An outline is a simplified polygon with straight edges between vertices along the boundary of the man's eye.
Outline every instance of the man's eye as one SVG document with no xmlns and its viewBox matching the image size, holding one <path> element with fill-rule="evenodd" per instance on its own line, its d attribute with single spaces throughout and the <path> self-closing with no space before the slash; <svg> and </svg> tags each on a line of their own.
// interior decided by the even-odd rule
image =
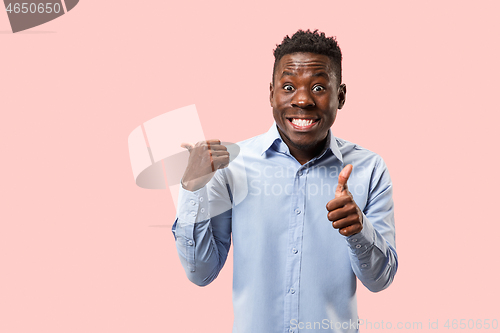
<svg viewBox="0 0 500 333">
<path fill-rule="evenodd" d="M 293 91 L 293 89 L 294 89 L 292 85 L 286 84 L 288 85 L 284 85 L 283 88 L 284 90 L 289 91 Z"/>
<path fill-rule="evenodd" d="M 319 92 L 324 90 L 326 89 L 322 86 L 319 85 L 315 86 L 314 86 L 312 90 L 315 92 Z"/>
</svg>

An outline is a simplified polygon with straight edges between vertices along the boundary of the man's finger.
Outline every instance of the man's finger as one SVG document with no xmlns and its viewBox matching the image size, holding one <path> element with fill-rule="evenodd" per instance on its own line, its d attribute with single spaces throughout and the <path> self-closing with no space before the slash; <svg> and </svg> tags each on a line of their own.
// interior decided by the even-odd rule
<svg viewBox="0 0 500 333">
<path fill-rule="evenodd" d="M 230 155 L 228 151 L 222 150 L 216 150 L 212 149 L 211 152 L 212 156 L 217 157 L 221 156 L 225 156 L 229 157 Z"/>
<path fill-rule="evenodd" d="M 351 225 L 341 229 L 339 229 L 339 233 L 345 236 L 350 236 L 357 233 L 361 232 L 361 231 L 363 228 L 361 224 L 355 224 Z"/>
<path fill-rule="evenodd" d="M 338 184 L 336 190 L 335 197 L 341 196 L 343 191 L 347 188 L 347 182 L 349 178 L 352 171 L 353 167 L 350 163 L 343 168 L 343 169 L 339 175 L 338 180 Z"/>
<path fill-rule="evenodd" d="M 349 164 L 345 166 L 339 175 L 338 181 L 338 185 L 340 185 L 343 187 L 345 187 L 352 171 L 353 167 L 351 164 Z"/>
<path fill-rule="evenodd" d="M 212 154 L 211 149 L 211 142 L 207 141 L 208 150 L 210 158 L 212 172 L 215 172 L 216 169 L 215 168 Z"/>
<path fill-rule="evenodd" d="M 212 146 L 213 145 L 220 145 L 221 143 L 221 141 L 217 139 L 209 139 L 211 140 L 206 140 L 206 143 Z"/>
<path fill-rule="evenodd" d="M 210 143 L 210 148 L 214 151 L 227 151 L 227 147 L 223 145 L 211 144 Z"/>
<path fill-rule="evenodd" d="M 225 156 L 221 156 L 213 157 L 213 159 L 214 171 L 218 169 L 222 169 L 228 166 L 229 164 L 229 155 Z"/>
<path fill-rule="evenodd" d="M 327 213 L 327 219 L 333 222 L 336 221 L 338 221 L 342 219 L 347 217 L 349 214 L 349 212 L 347 210 L 343 209 L 338 209 L 334 211 L 332 211 Z"/>
<path fill-rule="evenodd" d="M 351 199 L 347 196 L 343 196 L 345 197 L 338 197 L 331 200 L 327 203 L 326 208 L 329 211 L 333 211 L 339 208 L 344 207 L 347 203 L 351 202 Z"/>
<path fill-rule="evenodd" d="M 355 215 L 349 215 L 344 218 L 338 220 L 332 221 L 332 224 L 333 228 L 338 229 L 342 229 L 350 226 L 359 223 L 358 217 Z"/>
</svg>

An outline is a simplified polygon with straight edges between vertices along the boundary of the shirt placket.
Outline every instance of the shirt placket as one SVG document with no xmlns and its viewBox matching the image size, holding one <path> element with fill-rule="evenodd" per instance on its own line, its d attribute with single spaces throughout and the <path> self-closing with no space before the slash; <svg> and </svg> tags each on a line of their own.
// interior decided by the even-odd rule
<svg viewBox="0 0 500 333">
<path fill-rule="evenodd" d="M 295 174 L 293 192 L 291 198 L 291 208 L 288 235 L 287 253 L 286 276 L 285 305 L 284 311 L 285 327 L 284 332 L 293 333 L 297 332 L 297 328 L 292 328 L 291 322 L 294 318 L 298 322 L 299 310 L 300 284 L 300 272 L 302 253 L 302 240 L 304 221 L 305 193 L 307 169 L 300 167 Z"/>
</svg>

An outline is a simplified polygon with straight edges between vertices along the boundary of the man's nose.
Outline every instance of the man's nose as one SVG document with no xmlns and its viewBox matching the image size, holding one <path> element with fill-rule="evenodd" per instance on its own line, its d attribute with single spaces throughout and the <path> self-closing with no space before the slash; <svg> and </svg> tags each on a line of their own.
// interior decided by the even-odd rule
<svg viewBox="0 0 500 333">
<path fill-rule="evenodd" d="M 309 90 L 307 89 L 301 89 L 297 91 L 292 99 L 291 103 L 293 107 L 303 108 L 307 108 L 314 107 L 315 103 L 313 98 Z"/>
</svg>

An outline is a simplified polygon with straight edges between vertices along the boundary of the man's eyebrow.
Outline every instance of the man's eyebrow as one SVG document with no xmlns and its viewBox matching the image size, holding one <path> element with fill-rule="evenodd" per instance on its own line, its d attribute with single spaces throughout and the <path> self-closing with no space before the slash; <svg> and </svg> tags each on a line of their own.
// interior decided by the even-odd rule
<svg viewBox="0 0 500 333">
<path fill-rule="evenodd" d="M 320 72 L 312 74 L 313 77 L 323 77 L 327 79 L 329 79 L 329 75 L 325 72 Z"/>
<path fill-rule="evenodd" d="M 284 71 L 281 76 L 282 79 L 284 76 L 296 76 L 296 74 L 291 72 Z"/>
</svg>

